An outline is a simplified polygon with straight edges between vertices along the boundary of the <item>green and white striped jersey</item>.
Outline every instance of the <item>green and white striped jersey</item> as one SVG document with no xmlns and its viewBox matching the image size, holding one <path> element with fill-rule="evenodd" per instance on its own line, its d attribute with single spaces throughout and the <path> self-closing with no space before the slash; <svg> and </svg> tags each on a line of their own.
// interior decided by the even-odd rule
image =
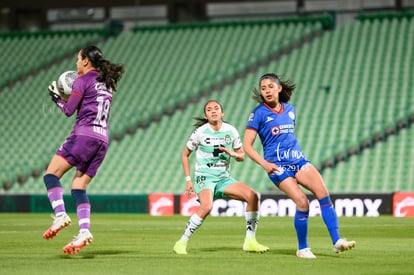
<svg viewBox="0 0 414 275">
<path fill-rule="evenodd" d="M 235 127 L 225 122 L 223 122 L 219 132 L 212 129 L 209 123 L 207 123 L 197 128 L 190 137 L 186 145 L 190 151 L 196 151 L 196 158 L 195 173 L 199 175 L 204 174 L 212 175 L 218 177 L 230 177 L 230 172 L 229 168 L 230 162 L 230 156 L 219 149 L 219 147 L 225 147 L 234 150 L 242 147 L 242 143 L 238 132 Z"/>
</svg>

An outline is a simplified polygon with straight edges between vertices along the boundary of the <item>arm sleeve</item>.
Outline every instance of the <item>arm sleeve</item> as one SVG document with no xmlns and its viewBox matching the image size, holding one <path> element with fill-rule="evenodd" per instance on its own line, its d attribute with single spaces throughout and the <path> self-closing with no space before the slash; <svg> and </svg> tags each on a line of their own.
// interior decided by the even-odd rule
<svg viewBox="0 0 414 275">
<path fill-rule="evenodd" d="M 195 151 L 197 149 L 198 145 L 198 132 L 196 129 L 191 135 L 186 144 L 187 148 L 191 151 Z"/>
<path fill-rule="evenodd" d="M 70 97 L 68 98 L 70 99 L 66 102 L 63 100 L 62 99 L 58 101 L 57 105 L 62 112 L 67 116 L 72 116 L 75 111 L 79 105 L 80 102 L 83 96 L 75 92 L 72 92 Z"/>
<path fill-rule="evenodd" d="M 78 107 L 79 106 L 84 94 L 84 92 L 86 88 L 83 81 L 82 81 L 78 78 L 74 80 L 73 87 L 70 97 L 66 103 L 64 100 L 60 100 L 57 105 L 63 113 L 67 116 L 72 116 L 75 111 Z"/>
<path fill-rule="evenodd" d="M 239 134 L 237 130 L 235 128 L 233 129 L 234 133 L 234 138 L 233 145 L 233 149 L 238 149 L 242 147 L 243 145 Z"/>
<path fill-rule="evenodd" d="M 246 127 L 246 128 L 250 128 L 255 130 L 258 131 L 259 127 L 260 120 L 258 116 L 258 111 L 257 113 L 255 109 L 254 111 L 250 113 Z"/>
</svg>

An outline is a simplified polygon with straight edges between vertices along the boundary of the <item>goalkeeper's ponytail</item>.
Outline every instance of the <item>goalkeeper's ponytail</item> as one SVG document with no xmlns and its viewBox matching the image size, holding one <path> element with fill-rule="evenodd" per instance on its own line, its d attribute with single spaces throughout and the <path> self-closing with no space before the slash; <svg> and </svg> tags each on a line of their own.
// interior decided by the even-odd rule
<svg viewBox="0 0 414 275">
<path fill-rule="evenodd" d="M 100 74 L 97 80 L 105 83 L 107 88 L 111 88 L 114 91 L 116 91 L 116 86 L 118 82 L 125 70 L 124 65 L 120 64 L 115 64 L 103 58 L 102 51 L 98 47 L 91 45 L 83 48 L 81 52 L 82 58 L 88 58 L 92 64 L 94 68 L 98 70 Z"/>
</svg>

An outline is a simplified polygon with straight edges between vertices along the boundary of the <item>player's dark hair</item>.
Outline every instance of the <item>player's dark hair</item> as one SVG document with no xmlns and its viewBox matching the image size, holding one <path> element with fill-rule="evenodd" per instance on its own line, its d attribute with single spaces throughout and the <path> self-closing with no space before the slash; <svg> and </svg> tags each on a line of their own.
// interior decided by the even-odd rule
<svg viewBox="0 0 414 275">
<path fill-rule="evenodd" d="M 252 98 L 258 102 L 261 103 L 265 102 L 265 101 L 262 95 L 261 96 L 260 87 L 261 81 L 264 79 L 271 79 L 278 84 L 282 86 L 282 90 L 279 94 L 279 101 L 287 103 L 289 101 L 296 86 L 292 81 L 288 79 L 286 80 L 281 79 L 279 76 L 273 73 L 268 73 L 261 76 L 259 82 L 259 89 L 255 88 L 253 90 L 253 94 Z"/>
<path fill-rule="evenodd" d="M 197 128 L 207 123 L 208 123 L 208 119 L 204 117 L 194 117 L 194 118 L 196 121 L 197 122 L 192 125 L 195 126 Z M 204 109 L 204 114 L 206 114 L 206 108 L 209 103 L 213 102 L 217 103 L 220 107 L 222 112 L 224 112 L 223 108 L 221 104 L 221 103 L 216 100 L 210 100 L 206 102 L 203 109 Z"/>
<path fill-rule="evenodd" d="M 98 70 L 100 74 L 97 80 L 105 83 L 107 88 L 112 88 L 113 91 L 116 91 L 116 87 L 118 82 L 125 70 L 124 65 L 120 64 L 115 64 L 103 58 L 102 52 L 97 46 L 91 45 L 86 47 L 81 50 L 81 55 L 82 59 L 87 58 L 92 64 L 94 68 Z"/>
</svg>

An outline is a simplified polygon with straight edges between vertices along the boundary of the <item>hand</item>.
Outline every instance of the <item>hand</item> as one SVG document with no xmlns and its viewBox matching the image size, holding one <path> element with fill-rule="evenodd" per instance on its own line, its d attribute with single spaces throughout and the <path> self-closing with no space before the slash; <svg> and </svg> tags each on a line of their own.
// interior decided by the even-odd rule
<svg viewBox="0 0 414 275">
<path fill-rule="evenodd" d="M 54 81 L 51 83 L 52 84 L 48 86 L 49 94 L 51 97 L 52 101 L 53 101 L 57 104 L 58 101 L 62 98 L 59 91 L 58 90 L 56 85 L 56 81 Z"/>
<path fill-rule="evenodd" d="M 266 163 L 262 165 L 263 169 L 269 174 L 273 174 L 275 172 L 282 172 L 283 170 L 283 169 L 278 167 L 276 164 L 268 162 L 266 162 Z"/>
<path fill-rule="evenodd" d="M 235 157 L 233 158 L 237 157 L 237 153 L 227 148 L 221 146 L 220 148 L 219 146 L 219 150 L 221 150 L 221 151 L 226 153 L 231 157 Z"/>
<path fill-rule="evenodd" d="M 231 157 L 235 158 L 237 162 L 238 161 L 243 161 L 244 159 L 244 153 L 238 153 L 229 149 L 228 149 L 224 147 L 219 147 L 220 150 L 226 153 Z"/>
<path fill-rule="evenodd" d="M 186 184 L 186 194 L 187 198 L 190 198 L 193 193 L 194 193 L 194 189 L 192 181 L 187 181 Z"/>
</svg>

